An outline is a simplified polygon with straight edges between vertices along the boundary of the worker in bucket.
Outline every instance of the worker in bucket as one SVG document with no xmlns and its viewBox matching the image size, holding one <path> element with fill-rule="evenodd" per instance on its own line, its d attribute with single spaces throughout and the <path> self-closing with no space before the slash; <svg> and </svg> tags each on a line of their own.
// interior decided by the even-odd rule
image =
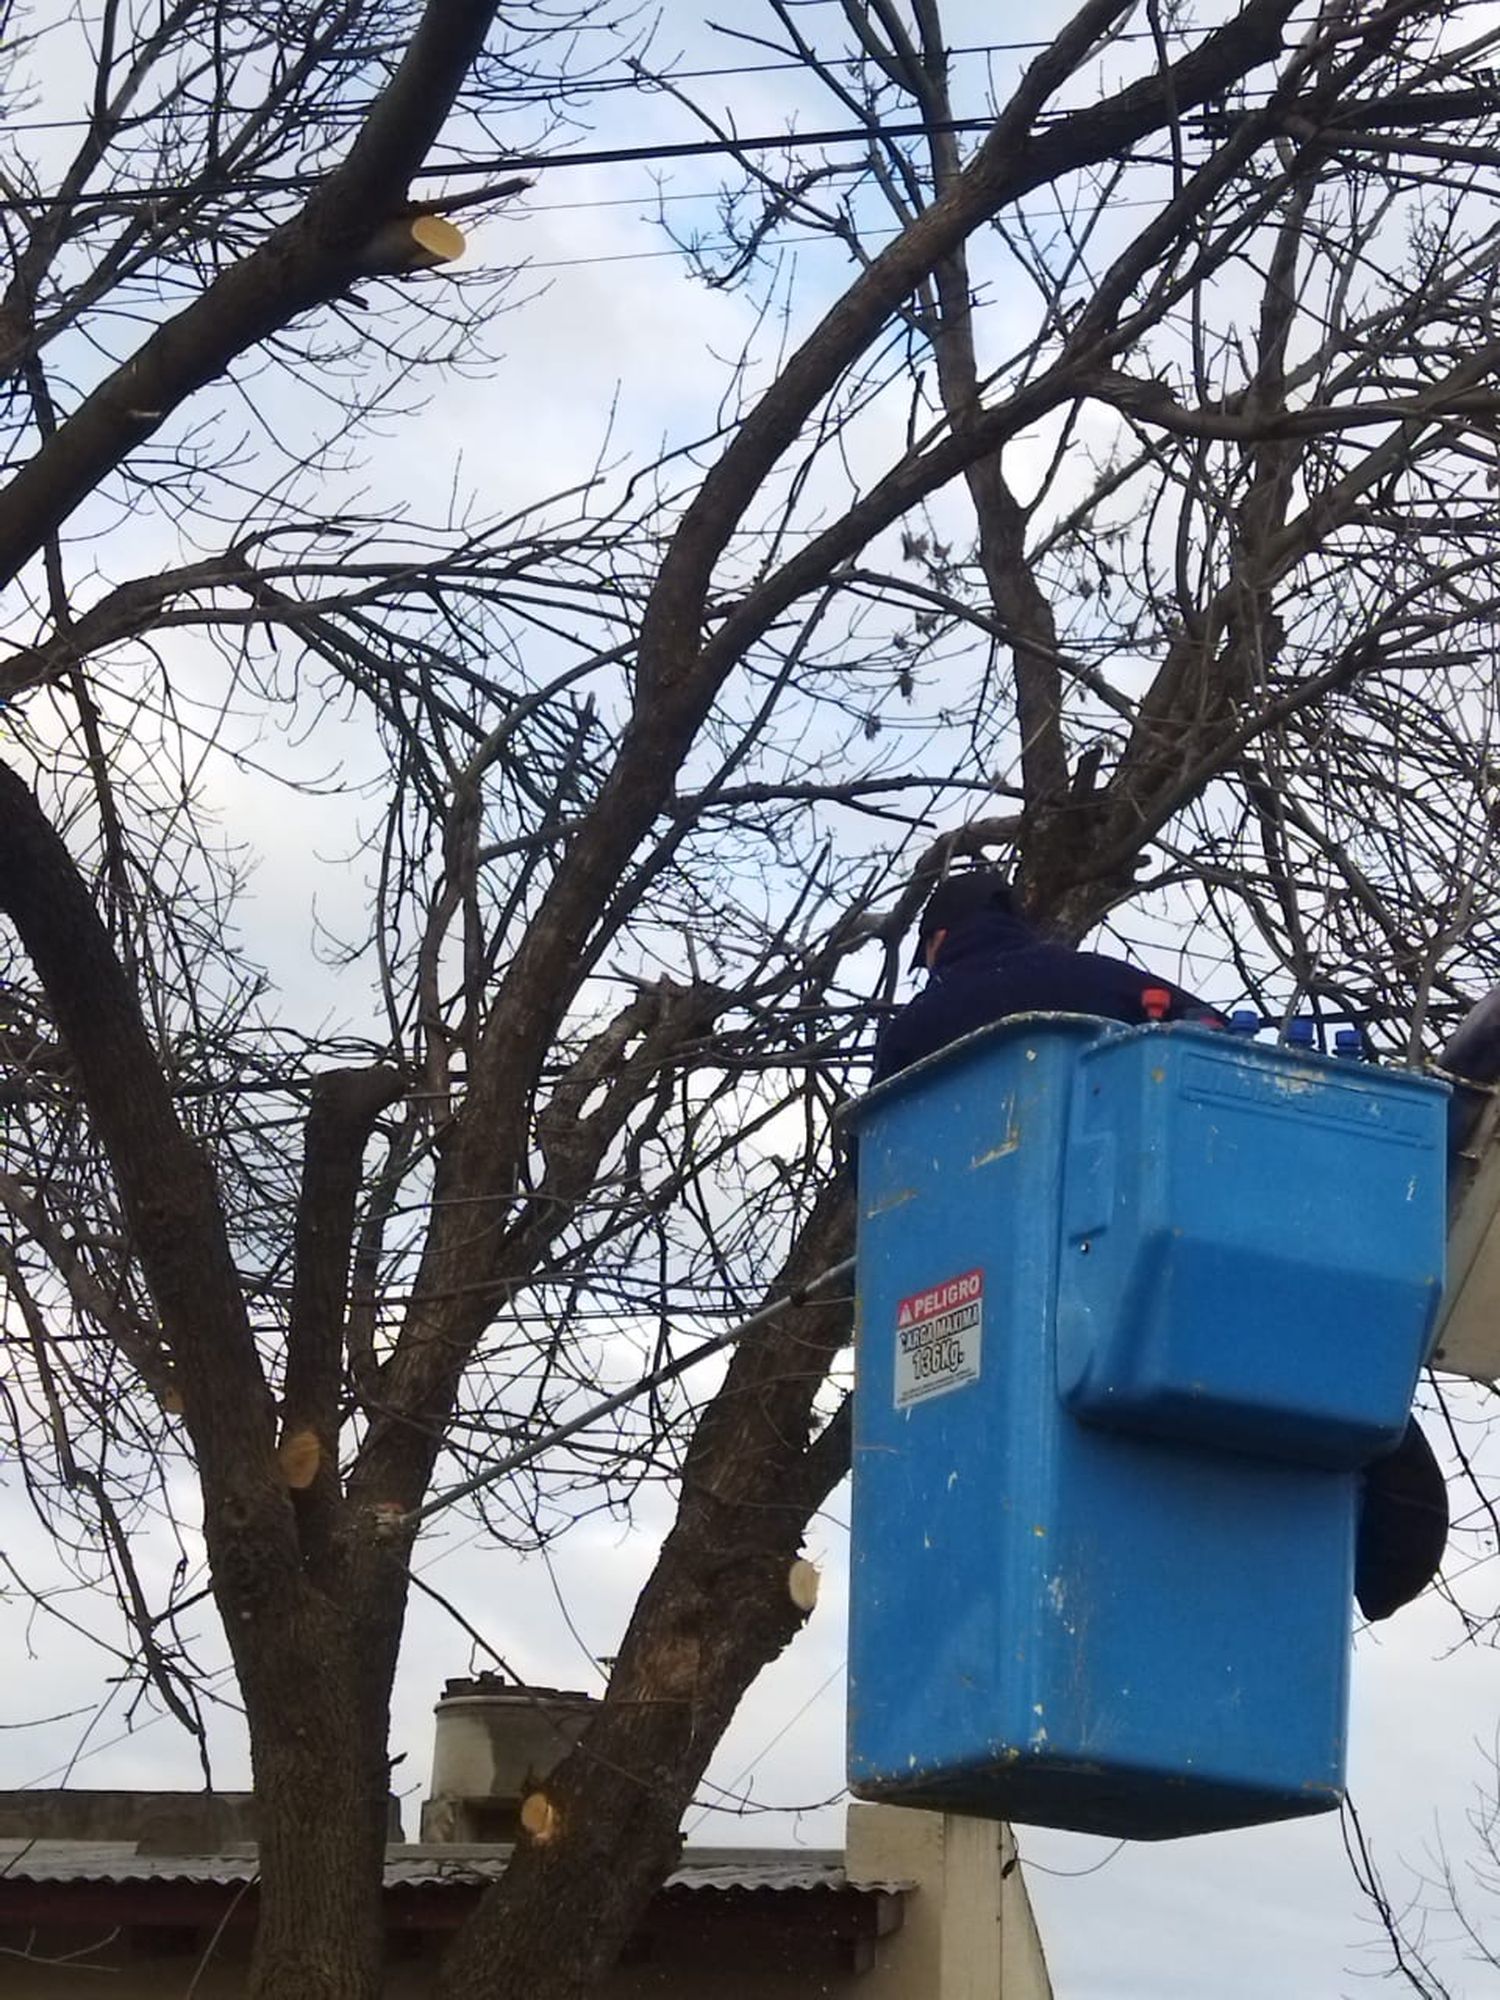
<svg viewBox="0 0 1500 2000">
<path fill-rule="evenodd" d="M 1068 1012 L 1135 1024 L 1160 1020 L 1223 1028 L 1226 1016 L 1172 984 L 1123 960 L 1079 950 L 1045 937 L 1020 914 L 1013 891 L 998 870 L 974 869 L 948 877 L 933 892 L 922 913 L 912 969 L 927 968 L 926 987 L 887 1023 L 876 1044 L 872 1082 L 878 1083 L 982 1027 L 1010 1016 L 1033 1012 Z M 1396 1449 L 1366 1468 L 1356 1550 L 1355 1595 L 1363 1615 L 1373 1621 L 1386 1618 L 1421 1592 L 1440 1569 L 1449 1523 L 1445 1482 L 1431 1448 L 1413 1417 Z"/>
<path fill-rule="evenodd" d="M 1020 915 L 1011 888 L 997 870 L 979 869 L 949 876 L 933 892 L 922 913 L 912 969 L 928 968 L 927 987 L 889 1022 L 877 1043 L 873 1081 L 880 1081 L 982 1026 L 1017 1013 L 1058 1011 L 1085 1014 L 1130 1023 L 1159 1019 L 1225 1027 L 1225 1017 L 1179 988 L 1124 961 L 1071 948 L 1045 938 Z"/>
</svg>

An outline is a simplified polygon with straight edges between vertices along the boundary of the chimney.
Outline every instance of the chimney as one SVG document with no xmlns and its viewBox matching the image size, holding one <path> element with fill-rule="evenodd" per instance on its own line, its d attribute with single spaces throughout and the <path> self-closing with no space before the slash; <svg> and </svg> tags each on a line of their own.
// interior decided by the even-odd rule
<svg viewBox="0 0 1500 2000">
<path fill-rule="evenodd" d="M 582 1692 L 516 1685 L 491 1672 L 473 1678 L 448 1680 L 436 1709 L 431 1795 L 421 1807 L 420 1840 L 430 1844 L 506 1844 L 516 1840 L 522 1802 L 575 1745 L 597 1704 L 592 1696 Z"/>
</svg>

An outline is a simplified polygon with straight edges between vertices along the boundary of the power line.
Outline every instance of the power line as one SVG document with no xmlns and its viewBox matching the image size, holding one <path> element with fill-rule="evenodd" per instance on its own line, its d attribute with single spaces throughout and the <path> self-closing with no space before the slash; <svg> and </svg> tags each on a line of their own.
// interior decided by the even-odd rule
<svg viewBox="0 0 1500 2000">
<path fill-rule="evenodd" d="M 693 248 L 675 245 L 665 248 L 616 252 L 604 252 L 549 259 L 528 259 L 519 267 L 527 273 L 666 259 L 683 259 Z M 791 234 L 778 234 L 769 240 L 768 247 L 823 245 L 845 249 L 849 248 L 842 237 L 828 230 Z M 1058 204 L 1039 208 L 1028 204 L 1023 211 L 1028 221 L 1043 218 L 1066 219 L 1073 211 Z M 869 242 L 892 239 L 901 233 L 898 225 L 860 230 L 861 241 Z M 1110 201 L 1109 211 L 1158 209 L 1162 205 L 1155 200 Z M 542 205 L 532 213 L 548 212 L 552 209 L 588 209 L 596 204 L 593 203 Z M 634 203 L 601 203 L 596 206 L 630 206 Z M 681 199 L 703 199 L 696 196 Z"/>
<path fill-rule="evenodd" d="M 527 259 L 517 268 L 526 273 L 669 259 L 681 260 L 690 253 L 676 246 L 667 248 L 621 252 L 609 252 L 552 259 Z M 818 244 L 848 249 L 840 238 L 828 232 L 810 232 L 805 234 L 775 237 L 775 248 Z M 865 232 L 867 239 L 898 235 L 900 231 L 894 228 Z"/>
<path fill-rule="evenodd" d="M 841 143 L 855 143 L 990 130 L 996 120 L 991 116 L 976 118 L 866 125 L 626 147 L 598 148 L 547 154 L 503 154 L 484 159 L 427 164 L 418 172 L 421 179 L 463 179 L 543 172 L 566 167 L 633 164 Z M 61 207 L 70 210 L 90 207 L 99 215 L 179 202 L 184 198 L 180 183 L 143 186 L 91 198 L 46 196 L 0 201 L 0 213 L 33 214 Z M 194 199 L 210 200 L 229 194 L 264 197 L 301 195 L 327 177 L 322 172 L 302 175 L 227 177 L 195 192 Z M 1038 124 L 1073 114 L 1061 111 L 1039 114 Z M 440 204 L 442 196 L 427 196 L 426 201 Z"/>
<path fill-rule="evenodd" d="M 905 121 L 894 124 L 876 121 L 861 125 L 726 138 L 676 142 L 645 147 L 594 148 L 547 155 L 506 155 L 491 163 L 459 163 L 451 167 L 435 167 L 425 170 L 438 175 L 501 171 L 542 171 L 553 167 L 622 164 L 829 144 L 881 141 L 891 139 L 987 131 L 996 123 L 994 114 L 979 117 L 932 121 Z"/>
<path fill-rule="evenodd" d="M 565 167 L 646 163 L 785 148 L 990 130 L 993 116 L 958 120 L 867 125 L 626 147 L 598 148 L 547 154 L 506 153 L 485 159 L 426 164 L 419 172 L 420 179 L 462 179 L 543 172 Z M 28 215 L 61 207 L 71 210 L 92 207 L 98 215 L 158 205 L 168 206 L 183 199 L 182 185 L 163 183 L 87 197 L 39 196 L 31 200 L 0 200 L 0 211 Z M 194 192 L 194 199 L 205 200 L 232 194 L 264 197 L 301 195 L 325 179 L 323 172 L 299 175 L 227 177 Z M 1038 123 L 1068 113 L 1041 113 Z"/>
<path fill-rule="evenodd" d="M 893 140 L 990 131 L 996 118 L 987 116 L 935 121 L 868 122 L 860 125 L 621 147 L 592 148 L 550 153 L 503 153 L 486 159 L 428 163 L 419 172 L 420 179 L 458 180 L 524 173 L 537 174 L 570 167 L 661 163 L 674 160 L 785 150 L 824 145 L 885 143 Z M 1394 127 L 1422 129 L 1424 123 L 1464 122 L 1494 108 L 1494 92 L 1474 90 L 1345 107 L 1355 115 L 1349 129 Z M 181 182 L 145 186 L 93 198 L 44 196 L 0 201 L 0 212 L 28 215 L 61 207 L 71 210 L 92 207 L 97 216 L 182 201 Z M 301 195 L 327 177 L 322 172 L 297 175 L 228 177 L 196 192 L 193 199 L 208 200 L 232 194 L 269 198 Z M 1041 127 L 1077 115 L 1076 110 L 1061 108 L 1040 113 L 1035 123 Z M 1220 113 L 1218 123 L 1250 115 L 1255 108 L 1246 97 L 1233 112 Z M 425 201 L 440 206 L 442 196 L 426 196 Z M 1212 114 L 1200 111 L 1193 115 L 1206 123 Z"/>
<path fill-rule="evenodd" d="M 705 188 L 672 192 L 651 191 L 647 193 L 620 197 L 594 197 L 573 201 L 549 202 L 525 202 L 521 204 L 527 216 L 555 213 L 587 212 L 621 208 L 639 208 L 643 202 L 661 206 L 685 203 L 704 203 L 718 200 L 723 192 L 722 188 Z M 1151 199 L 1112 200 L 1109 205 L 1111 210 L 1130 208 L 1157 208 L 1161 203 Z M 1061 215 L 1071 212 L 1060 205 L 1054 209 L 1027 208 L 1028 215 L 1051 213 Z"/>
<path fill-rule="evenodd" d="M 568 152 L 499 154 L 488 159 L 428 163 L 419 171 L 422 179 L 463 179 L 521 172 L 541 173 L 564 167 L 657 163 L 680 159 L 742 154 L 823 145 L 887 143 L 892 140 L 989 131 L 995 122 L 994 112 L 981 116 L 948 120 L 885 122 L 874 116 L 859 125 L 622 147 L 582 148 Z M 1413 93 L 1344 108 L 1355 128 L 1465 122 L 1495 108 L 1495 90 L 1486 86 L 1451 92 Z M 160 204 L 169 209 L 184 198 L 181 180 L 88 197 L 41 196 L 0 200 L 0 212 L 28 216 L 58 208 L 93 211 L 97 217 Z M 201 202 L 232 194 L 266 198 L 301 195 L 326 177 L 322 171 L 278 177 L 259 175 L 226 178 L 192 192 Z M 1233 120 L 1252 114 L 1248 96 L 1231 112 L 1198 111 L 1205 138 L 1218 138 Z M 1042 126 L 1076 114 L 1067 107 L 1040 113 L 1035 123 Z M 978 45 L 974 48 L 999 51 L 1051 46 L 1042 42 Z M 749 65 L 723 74 L 753 74 L 760 70 L 803 66 L 789 65 Z M 39 121 L 31 129 L 55 129 L 67 121 Z M 650 89 L 650 83 L 634 79 L 632 87 Z M 497 186 L 493 194 L 513 192 Z"/>
<path fill-rule="evenodd" d="M 432 165 L 422 171 L 434 175 L 464 176 L 495 172 L 539 172 L 558 167 L 618 164 L 798 148 L 815 145 L 882 142 L 895 139 L 990 131 L 999 114 L 977 117 L 889 122 L 873 119 L 859 125 L 628 147 L 584 149 L 552 154 L 505 154 L 490 161 Z M 1469 122 L 1494 112 L 1500 97 L 1491 85 L 1456 90 L 1390 94 L 1340 106 L 1327 118 L 1330 132 L 1377 130 L 1387 127 L 1420 130 L 1438 124 Z M 1218 133 L 1270 103 L 1270 93 L 1261 91 L 1253 104 L 1247 92 L 1231 110 L 1202 107 L 1189 114 L 1191 121 Z M 1036 127 L 1055 124 L 1080 115 L 1076 106 L 1041 111 L 1033 122 Z"/>
<path fill-rule="evenodd" d="M 592 94 L 604 94 L 633 87 L 651 87 L 671 83 L 793 72 L 815 73 L 815 65 L 803 57 L 792 56 L 776 61 L 665 72 L 660 77 L 642 68 L 627 76 L 586 80 L 576 87 Z M 948 59 L 995 54 L 1035 54 L 1054 46 L 1055 36 L 1037 39 L 952 45 L 945 52 Z M 875 67 L 874 59 L 852 48 L 843 54 L 816 55 L 816 61 L 828 68 L 847 68 L 857 62 Z M 1150 30 L 1138 30 L 1111 37 L 1111 44 L 1154 43 L 1157 36 Z M 1288 27 L 1315 24 L 1316 14 L 1288 20 Z M 1184 29 L 1166 29 L 1167 39 L 1186 40 L 1191 31 Z"/>
<path fill-rule="evenodd" d="M 646 163 L 717 155 L 761 152 L 829 144 L 868 143 L 893 139 L 990 131 L 998 114 L 987 115 L 936 121 L 916 120 L 889 123 L 873 119 L 858 125 L 674 142 L 659 142 L 644 146 L 590 148 L 550 153 L 503 153 L 486 160 L 428 164 L 420 172 L 431 177 L 468 177 L 498 173 L 541 172 L 567 167 Z M 261 181 L 261 188 L 291 190 L 313 176 Z M 1076 115 L 1072 110 L 1058 109 L 1039 113 L 1035 123 L 1045 124 Z"/>
<path fill-rule="evenodd" d="M 743 1805 L 750 1806 L 749 1795 L 738 1790 L 756 1771 L 769 1754 L 847 1669 L 847 1657 L 841 1657 L 824 1679 L 742 1769 L 725 1785 L 721 1786 L 706 1778 L 704 1783 L 723 1798 L 736 1799 Z M 725 1810 L 722 1806 L 709 1802 L 703 1803 L 697 1817 L 684 1830 L 684 1837 L 690 1837 L 712 1813 Z M 768 1811 L 793 1809 L 768 1806 L 760 1809 Z"/>
<path fill-rule="evenodd" d="M 560 100 L 609 95 L 627 91 L 655 92 L 682 83 L 800 72 L 815 75 L 814 67 L 801 57 L 791 57 L 779 61 L 654 72 L 638 68 L 621 75 L 581 79 L 528 93 L 522 89 L 512 101 L 517 105 L 542 104 L 554 109 Z M 956 45 L 945 51 L 949 59 L 1004 54 L 1035 54 L 1052 46 L 1051 38 Z M 97 122 L 89 117 L 5 121 L 5 132 L 92 131 Z M 173 106 L 173 121 L 224 121 L 223 106 Z M 332 107 L 320 115 L 355 120 L 365 117 L 367 106 Z M 828 67 L 846 68 L 853 61 L 870 60 L 852 52 L 819 58 Z M 1156 38 L 1150 30 L 1128 32 L 1111 38 L 1113 43 L 1153 42 Z M 125 118 L 117 128 L 122 134 L 150 124 L 149 118 Z M 1288 28 L 1312 24 L 1316 16 L 1289 19 Z M 1166 29 L 1167 38 L 1186 39 L 1188 30 Z"/>
</svg>

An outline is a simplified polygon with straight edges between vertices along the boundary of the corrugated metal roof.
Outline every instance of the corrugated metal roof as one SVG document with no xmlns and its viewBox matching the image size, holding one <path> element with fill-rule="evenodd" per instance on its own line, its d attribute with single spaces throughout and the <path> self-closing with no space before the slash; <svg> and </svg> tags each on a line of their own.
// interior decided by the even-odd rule
<svg viewBox="0 0 1500 2000">
<path fill-rule="evenodd" d="M 133 1843 L 0 1839 L 0 1879 L 36 1883 L 164 1881 L 229 1884 L 252 1880 L 258 1868 L 254 1849 L 247 1846 L 207 1855 L 140 1854 Z M 891 1893 L 911 1886 L 900 1882 L 849 1882 L 841 1855 L 819 1851 L 705 1849 L 686 1853 L 665 1885 L 666 1890 Z M 435 1887 L 484 1884 L 502 1875 L 511 1855 L 509 1847 L 395 1846 L 387 1849 L 386 1887 Z"/>
<path fill-rule="evenodd" d="M 134 1842 L 104 1842 L 8 1839 L 0 1842 L 0 1880 L 40 1882 L 109 1882 L 158 1880 L 232 1882 L 247 1880 L 256 1875 L 257 1861 L 253 1850 L 198 1856 L 139 1854 Z"/>
<path fill-rule="evenodd" d="M 708 1856 L 687 1858 L 665 1884 L 668 1889 L 805 1891 L 822 1889 L 861 1892 L 878 1892 L 901 1885 L 850 1882 L 841 1857 L 824 1859 L 808 1855 L 774 1851 L 757 1860 L 716 1861 Z"/>
</svg>

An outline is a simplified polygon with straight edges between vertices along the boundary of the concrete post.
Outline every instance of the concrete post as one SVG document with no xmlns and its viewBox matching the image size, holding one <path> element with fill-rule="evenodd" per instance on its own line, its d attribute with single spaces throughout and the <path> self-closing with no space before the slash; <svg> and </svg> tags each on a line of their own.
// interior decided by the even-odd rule
<svg viewBox="0 0 1500 2000">
<path fill-rule="evenodd" d="M 1008 1825 L 881 1805 L 852 1804 L 847 1821 L 847 1869 L 851 1881 L 913 1884 L 901 1930 L 885 1942 L 861 1989 L 873 2000 L 1053 2000 L 1042 1951 Z"/>
</svg>

